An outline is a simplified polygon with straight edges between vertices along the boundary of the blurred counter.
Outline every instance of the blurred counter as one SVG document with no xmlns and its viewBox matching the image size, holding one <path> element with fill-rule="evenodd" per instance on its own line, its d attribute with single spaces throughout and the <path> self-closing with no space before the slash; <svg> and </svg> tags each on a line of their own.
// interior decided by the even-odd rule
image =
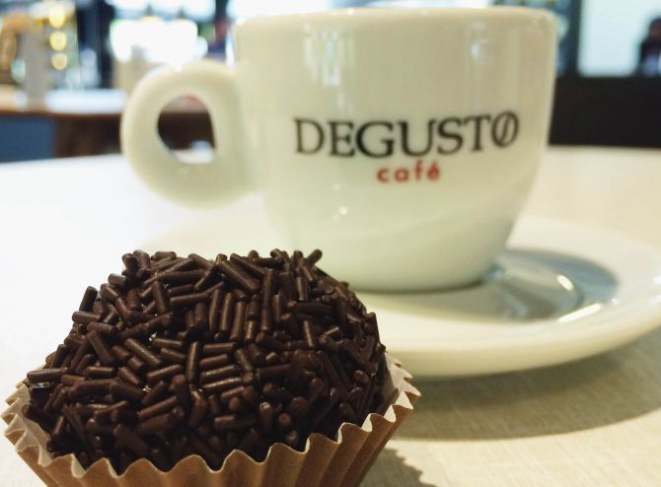
<svg viewBox="0 0 661 487">
<path fill-rule="evenodd" d="M 55 90 L 48 93 L 43 102 L 30 102 L 25 94 L 20 91 L 11 89 L 0 90 L 0 116 L 45 116 L 54 118 L 95 117 L 117 117 L 122 112 L 127 96 L 123 91 L 118 90 L 104 89 L 83 91 Z"/>
<path fill-rule="evenodd" d="M 99 90 L 77 91 L 56 90 L 48 93 L 42 103 L 29 101 L 23 92 L 6 88 L 0 90 L 0 162 L 106 154 L 119 152 L 119 127 L 122 111 L 128 97 L 122 90 Z M 211 128 L 205 107 L 195 99 L 188 98 L 175 101 L 164 112 L 159 123 L 159 130 L 168 147 L 184 150 L 197 140 L 212 141 Z"/>
</svg>

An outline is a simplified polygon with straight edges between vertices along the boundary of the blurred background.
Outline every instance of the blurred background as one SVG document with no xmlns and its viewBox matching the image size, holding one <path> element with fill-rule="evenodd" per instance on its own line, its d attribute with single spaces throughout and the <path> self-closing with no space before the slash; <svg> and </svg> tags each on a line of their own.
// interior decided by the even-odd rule
<svg viewBox="0 0 661 487">
<path fill-rule="evenodd" d="M 453 1 L 277 0 L 0 0 L 0 162 L 111 153 L 119 151 L 119 120 L 127 96 L 141 77 L 158 65 L 179 63 L 206 57 L 231 60 L 231 40 L 228 36 L 233 21 L 249 17 L 355 6 L 392 6 L 405 7 L 438 6 L 482 7 L 488 5 L 512 5 L 548 9 L 556 14 L 559 35 L 556 98 L 551 139 L 552 144 L 661 147 L 661 0 L 457 0 Z M 159 126 L 163 138 L 171 148 L 207 147 L 213 144 L 209 119 L 204 107 L 193 98 L 174 101 L 162 115 Z"/>
</svg>

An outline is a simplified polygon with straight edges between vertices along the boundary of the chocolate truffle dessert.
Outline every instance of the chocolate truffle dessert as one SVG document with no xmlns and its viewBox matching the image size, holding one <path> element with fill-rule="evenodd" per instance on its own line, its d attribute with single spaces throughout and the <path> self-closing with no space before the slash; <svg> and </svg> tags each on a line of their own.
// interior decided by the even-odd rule
<svg viewBox="0 0 661 487">
<path fill-rule="evenodd" d="M 246 256 L 219 254 L 213 262 L 193 253 L 184 259 L 173 252 L 158 252 L 152 256 L 142 251 L 124 254 L 122 274 L 113 274 L 98 289 L 87 287 L 68 336 L 47 359 L 44 368 L 28 373 L 29 402 L 21 412 L 49 434 L 48 450 L 56 457 L 73 453 L 85 468 L 106 457 L 119 474 L 137 460 L 144 457 L 165 472 L 184 458 L 197 453 L 213 470 L 219 469 L 230 452 L 240 449 L 258 461 L 265 459 L 271 446 L 280 442 L 302 451 L 310 434 L 317 432 L 334 439 L 342 423 L 362 424 L 370 412 L 376 411 L 383 402 L 382 387 L 387 369 L 375 315 L 368 312 L 346 283 L 335 280 L 316 266 L 322 254 L 317 250 L 306 256 L 297 250 L 291 254 L 275 249 L 266 258 L 253 251 Z"/>
</svg>

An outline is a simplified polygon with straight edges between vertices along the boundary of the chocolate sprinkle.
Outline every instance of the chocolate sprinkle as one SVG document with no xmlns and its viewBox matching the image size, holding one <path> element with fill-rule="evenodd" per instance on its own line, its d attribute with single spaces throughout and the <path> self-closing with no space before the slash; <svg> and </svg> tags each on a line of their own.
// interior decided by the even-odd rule
<svg viewBox="0 0 661 487">
<path fill-rule="evenodd" d="M 49 448 L 55 457 L 73 453 L 85 468 L 101 458 L 107 458 L 120 474 L 138 458 L 147 458 L 165 472 L 188 454 L 198 454 L 215 470 L 233 449 L 240 449 L 259 461 L 265 458 L 270 446 L 279 441 L 301 451 L 313 431 L 334 438 L 342 422 L 360 423 L 383 402 L 381 391 L 385 374 L 384 347 L 380 342 L 375 316 L 367 311 L 346 283 L 337 281 L 315 266 L 322 255 L 317 249 L 306 257 L 299 251 L 292 254 L 276 249 L 266 258 L 252 251 L 246 256 L 220 254 L 212 261 L 193 253 L 185 259 L 172 252 L 157 252 L 153 257 L 139 250 L 122 256 L 125 268 L 121 274 L 112 274 L 99 290 L 87 287 L 68 336 L 46 360 L 46 367 L 26 375 L 31 399 L 23 414 L 50 434 Z"/>
</svg>

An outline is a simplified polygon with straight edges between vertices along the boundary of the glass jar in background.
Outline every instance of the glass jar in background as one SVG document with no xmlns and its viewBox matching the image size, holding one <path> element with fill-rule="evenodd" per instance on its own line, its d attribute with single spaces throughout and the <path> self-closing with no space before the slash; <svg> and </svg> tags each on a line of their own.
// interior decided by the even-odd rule
<svg viewBox="0 0 661 487">
<path fill-rule="evenodd" d="M 25 52 L 26 82 L 30 82 L 30 72 L 35 71 L 39 73 L 42 69 L 46 70 L 50 88 L 76 89 L 83 87 L 79 67 L 79 59 L 77 29 L 75 3 L 69 0 L 50 0 L 31 4 L 28 10 L 29 21 L 28 38 L 32 40 L 28 41 L 29 47 Z M 36 65 L 45 61 L 46 66 Z M 34 63 L 31 57 L 35 57 Z"/>
</svg>

